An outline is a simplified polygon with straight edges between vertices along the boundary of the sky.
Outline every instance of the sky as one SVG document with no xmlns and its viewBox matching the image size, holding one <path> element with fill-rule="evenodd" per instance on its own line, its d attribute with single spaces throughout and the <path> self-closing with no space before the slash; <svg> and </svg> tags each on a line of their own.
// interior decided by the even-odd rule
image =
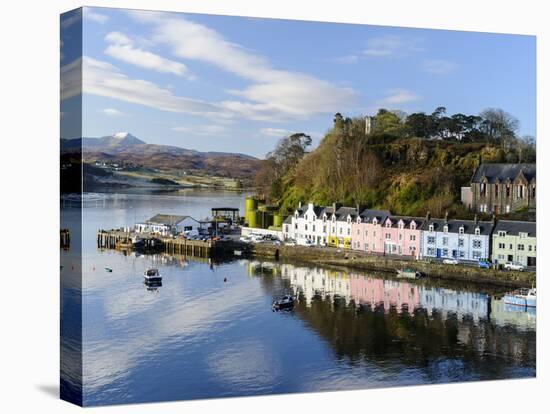
<svg viewBox="0 0 550 414">
<path fill-rule="evenodd" d="M 338 112 L 350 117 L 372 115 L 380 108 L 431 113 L 436 107 L 445 106 L 448 113 L 477 114 L 487 108 L 502 108 L 520 120 L 520 135 L 536 135 L 535 36 L 529 36 L 298 21 L 86 7 L 82 10 L 61 15 L 61 138 L 99 137 L 127 131 L 148 143 L 172 145 L 203 151 L 241 152 L 263 158 L 283 136 L 301 131 L 312 136 L 315 146 L 331 126 L 334 114 Z M 75 121 L 80 110 L 82 104 L 82 125 Z"/>
</svg>

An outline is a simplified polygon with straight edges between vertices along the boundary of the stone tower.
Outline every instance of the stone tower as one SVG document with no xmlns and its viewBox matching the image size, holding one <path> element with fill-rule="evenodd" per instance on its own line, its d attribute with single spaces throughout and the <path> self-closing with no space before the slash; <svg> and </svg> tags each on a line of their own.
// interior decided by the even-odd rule
<svg viewBox="0 0 550 414">
<path fill-rule="evenodd" d="M 365 119 L 365 132 L 367 135 L 371 133 L 372 131 L 372 117 L 370 116 L 366 116 Z"/>
</svg>

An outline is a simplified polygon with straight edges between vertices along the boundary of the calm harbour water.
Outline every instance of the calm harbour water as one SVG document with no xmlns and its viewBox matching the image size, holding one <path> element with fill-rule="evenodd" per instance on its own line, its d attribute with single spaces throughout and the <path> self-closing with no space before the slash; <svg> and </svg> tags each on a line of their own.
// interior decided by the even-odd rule
<svg viewBox="0 0 550 414">
<path fill-rule="evenodd" d="M 82 230 L 82 360 L 84 405 L 95 405 L 281 393 L 355 389 L 477 380 L 535 377 L 535 314 L 507 308 L 498 298 L 502 291 L 425 281 L 396 281 L 391 277 L 344 270 L 331 270 L 310 265 L 253 260 L 216 263 L 162 255 L 148 256 L 97 250 L 95 242 L 96 230 L 130 225 L 158 213 L 188 214 L 198 219 L 209 215 L 211 206 L 244 206 L 244 194 L 202 191 L 195 190 L 171 194 L 141 195 L 102 194 L 96 199 L 85 203 L 83 211 L 64 205 L 62 222 L 71 228 L 73 244 L 70 251 L 62 251 L 62 317 L 71 327 L 71 316 L 78 313 L 80 289 L 72 271 L 77 265 L 79 228 L 72 228 L 82 215 L 84 222 Z M 299 301 L 293 312 L 271 312 L 272 300 L 290 292 L 298 293 Z M 150 265 L 158 266 L 163 276 L 162 288 L 149 290 L 143 283 L 142 272 Z M 79 349 L 78 341 L 62 328 L 62 347 L 70 351 Z M 66 365 L 61 372 L 68 384 L 75 373 Z"/>
</svg>

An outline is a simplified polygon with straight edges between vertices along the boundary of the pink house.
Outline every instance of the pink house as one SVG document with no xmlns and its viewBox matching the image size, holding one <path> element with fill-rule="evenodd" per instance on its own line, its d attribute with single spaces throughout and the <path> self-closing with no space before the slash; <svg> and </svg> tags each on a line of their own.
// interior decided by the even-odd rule
<svg viewBox="0 0 550 414">
<path fill-rule="evenodd" d="M 387 216 L 382 224 L 383 242 L 383 253 L 388 254 L 406 256 L 412 256 L 416 259 L 420 253 L 421 233 L 421 228 L 423 220 L 419 218 L 394 216 Z"/>
<path fill-rule="evenodd" d="M 384 248 L 383 230 L 382 225 L 391 213 L 386 210 L 377 210 L 365 209 L 358 215 L 352 224 L 351 241 L 352 249 L 373 253 L 384 253 Z"/>
</svg>

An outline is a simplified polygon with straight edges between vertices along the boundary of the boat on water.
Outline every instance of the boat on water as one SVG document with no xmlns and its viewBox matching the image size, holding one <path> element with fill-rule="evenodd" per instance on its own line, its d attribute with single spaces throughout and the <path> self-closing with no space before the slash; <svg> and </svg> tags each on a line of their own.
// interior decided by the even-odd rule
<svg viewBox="0 0 550 414">
<path fill-rule="evenodd" d="M 158 269 L 156 268 L 149 268 L 145 270 L 144 274 L 145 282 L 150 283 L 157 283 L 162 281 L 162 277 Z"/>
<path fill-rule="evenodd" d="M 514 291 L 505 294 L 503 300 L 506 305 L 510 305 L 527 308 L 536 308 L 536 288 L 530 288 L 532 289 L 525 288 L 521 288 Z"/>
<path fill-rule="evenodd" d="M 274 301 L 272 305 L 272 310 L 274 311 L 285 310 L 289 310 L 293 308 L 295 303 L 295 299 L 294 296 L 290 295 L 285 295 L 284 297 L 279 300 Z"/>
<path fill-rule="evenodd" d="M 422 273 L 413 269 L 407 268 L 403 268 L 405 269 L 398 269 L 396 270 L 398 278 L 402 278 L 417 279 L 422 277 Z"/>
</svg>

